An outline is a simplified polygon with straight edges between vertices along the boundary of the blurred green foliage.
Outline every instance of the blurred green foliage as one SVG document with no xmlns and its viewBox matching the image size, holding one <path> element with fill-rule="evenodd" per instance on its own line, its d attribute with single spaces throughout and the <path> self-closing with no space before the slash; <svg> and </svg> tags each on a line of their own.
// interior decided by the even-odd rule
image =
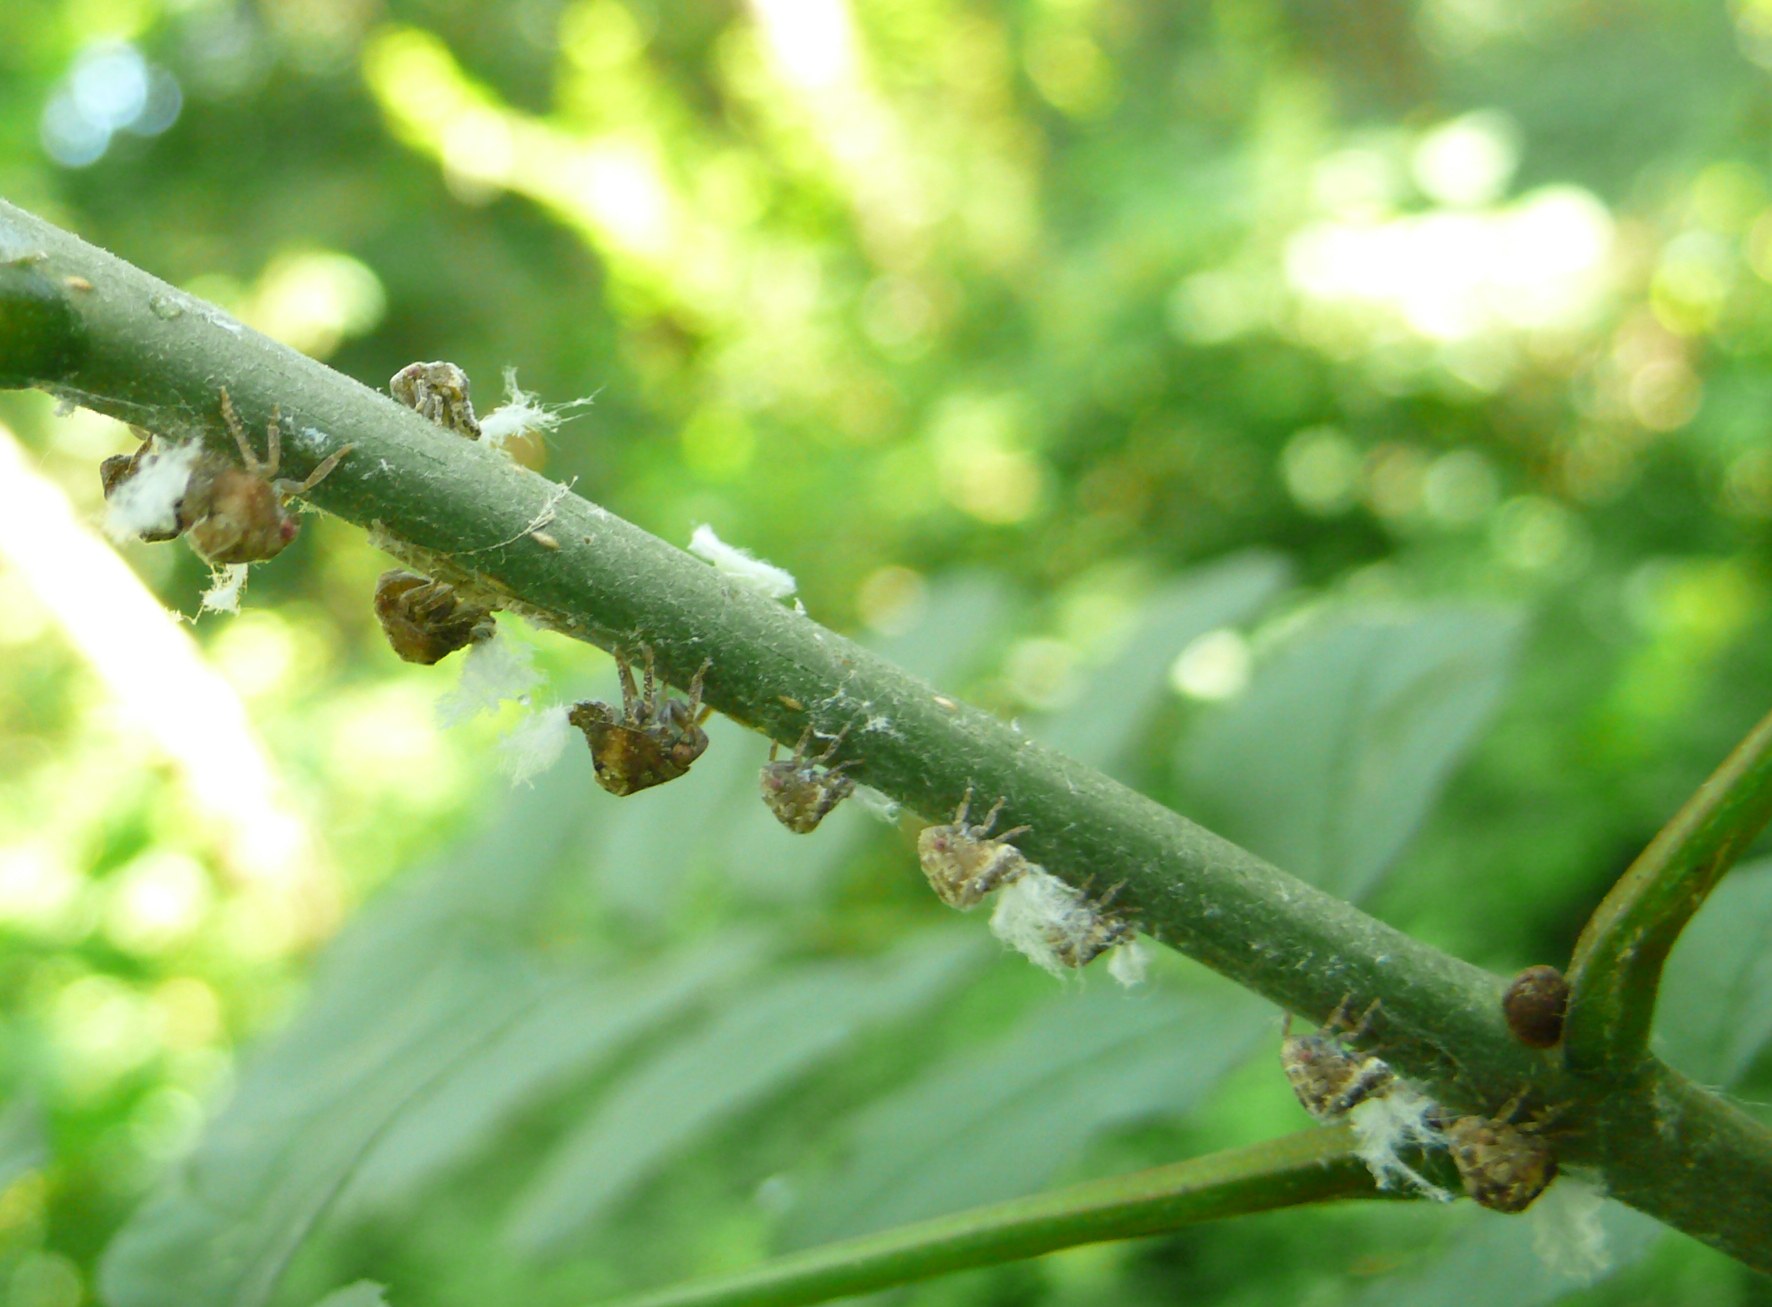
<svg viewBox="0 0 1772 1307">
<path fill-rule="evenodd" d="M 1583 916 L 1645 839 L 1767 706 L 1772 366 L 1772 6 L 1443 0 L 1159 6 L 1112 0 L 665 3 L 18 0 L 0 9 L 0 192 L 372 385 L 415 358 L 462 364 L 490 408 L 502 368 L 551 402 L 595 393 L 595 406 L 520 456 L 671 541 L 701 522 L 794 572 L 810 613 L 1343 893 L 1411 932 L 1497 970 L 1565 958 Z M 368 612 L 379 559 L 358 534 L 323 520 L 253 582 L 244 614 L 153 634 L 119 573 L 55 571 L 98 510 L 97 460 L 133 444 L 116 424 L 7 393 L 0 419 L 43 478 L 17 479 L 5 511 L 39 531 L 0 570 L 0 1298 L 19 1307 L 206 1302 L 293 1265 L 277 1301 L 303 1305 L 368 1276 L 398 1305 L 568 1302 L 753 1260 L 776 1248 L 1297 1128 L 1260 1006 L 1169 957 L 1139 994 L 1054 989 L 922 893 L 907 835 L 846 806 L 812 839 L 787 836 L 753 799 L 761 741 L 729 727 L 683 782 L 617 805 L 575 756 L 514 796 L 492 764 L 510 716 L 439 732 L 430 705 L 456 673 L 397 664 Z M 1766 1301 L 1727 1261 L 1617 1214 L 1623 1270 L 1585 1291 L 1539 1267 L 1522 1224 L 1476 1211 L 1294 1213 L 960 1277 L 900 1295 L 912 1303 L 1460 1302 L 1476 1266 L 1509 1302 Z M 1676 1066 L 1767 1099 L 1764 869 L 1725 886 L 1676 972 Z M 123 550 L 160 602 L 192 614 L 205 578 L 182 546 Z M 598 654 L 535 637 L 554 698 L 583 698 L 607 672 Z M 219 675 L 168 688 L 181 660 Z"/>
</svg>

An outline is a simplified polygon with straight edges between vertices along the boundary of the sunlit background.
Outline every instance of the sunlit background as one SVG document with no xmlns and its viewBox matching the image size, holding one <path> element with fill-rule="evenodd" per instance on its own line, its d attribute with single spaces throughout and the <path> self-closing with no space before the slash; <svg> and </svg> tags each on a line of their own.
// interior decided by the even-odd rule
<svg viewBox="0 0 1772 1307">
<path fill-rule="evenodd" d="M 1504 603 L 1528 619 L 1511 689 L 1374 911 L 1496 970 L 1561 959 L 1609 879 L 1772 699 L 1767 547 L 1772 515 L 1772 5 L 1473 0 L 1145 5 L 1130 0 L 627 2 L 16 0 L 0 7 L 0 193 L 371 386 L 414 359 L 454 360 L 492 408 L 506 367 L 544 402 L 595 401 L 517 456 L 678 545 L 699 523 L 793 572 L 809 613 L 1028 723 L 1118 721 L 1097 762 L 1184 811 L 1214 812 L 1179 739 L 1247 692 L 1273 651 L 1335 604 Z M 495 746 L 517 709 L 443 731 L 433 708 L 458 672 L 403 666 L 383 645 L 368 600 L 383 560 L 356 531 L 313 517 L 295 548 L 252 574 L 242 613 L 194 619 L 206 572 L 183 545 L 113 547 L 100 532 L 99 460 L 135 444 L 115 422 L 12 392 L 0 400 L 0 1302 L 45 1307 L 96 1302 L 99 1256 L 236 1083 L 243 1049 L 298 1019 L 321 947 L 359 914 L 510 816 Z M 722 1133 L 646 1200 L 656 1246 L 630 1257 L 594 1243 L 564 1270 L 485 1250 L 546 1149 L 536 1141 L 587 1110 L 570 1092 L 525 1115 L 442 1200 L 339 1223 L 286 1292 L 299 1304 L 358 1274 L 392 1282 L 391 1303 L 563 1302 L 764 1256 L 788 1199 L 794 1116 L 777 1105 L 763 1145 Z M 639 817 L 613 831 L 596 877 L 569 857 L 518 933 L 536 957 L 626 964 L 771 919 L 770 958 L 866 958 L 942 921 L 918 885 L 906 835 L 848 812 L 837 851 L 761 832 L 737 881 Z M 1369 1235 L 1292 1218 L 956 1280 L 892 1302 L 1073 1304 L 1175 1300 L 1372 1302 L 1428 1225 Z M 1107 1120 L 1072 1176 L 1299 1127 L 1263 1062 L 1228 1075 L 1200 1124 L 1133 1110 Z M 1719 1257 L 1673 1241 L 1573 1301 L 1769 1301 Z M 1136 647 L 1178 576 L 1256 547 L 1290 563 L 1184 639 Z M 959 1048 L 1052 1000 L 1045 978 L 990 964 L 944 1039 Z M 510 624 L 561 701 L 607 688 L 608 660 Z M 821 1112 L 915 1074 L 886 1038 L 816 1085 Z M 1161 693 L 1120 721 L 1116 673 L 1137 655 Z M 563 785 L 597 831 L 611 813 L 576 755 Z M 762 744 L 733 730 L 728 790 L 747 793 Z M 1200 984 L 1169 960 L 1153 984 Z"/>
</svg>

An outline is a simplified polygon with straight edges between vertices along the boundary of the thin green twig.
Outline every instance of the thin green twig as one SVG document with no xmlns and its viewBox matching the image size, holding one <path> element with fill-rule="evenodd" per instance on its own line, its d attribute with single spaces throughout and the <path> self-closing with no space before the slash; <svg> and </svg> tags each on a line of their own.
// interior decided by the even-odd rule
<svg viewBox="0 0 1772 1307">
<path fill-rule="evenodd" d="M 610 1302 L 604 1307 L 785 1307 L 878 1290 L 967 1269 L 1019 1260 L 1081 1245 L 1151 1235 L 1210 1220 L 1343 1198 L 1381 1196 L 1356 1153 L 1352 1127 L 1315 1128 L 1282 1138 L 1140 1172 L 1082 1184 L 938 1218 L 789 1255 L 740 1272 Z"/>
<path fill-rule="evenodd" d="M 1566 1065 L 1580 1076 L 1629 1075 L 1648 1057 L 1648 1039 L 1664 963 L 1679 935 L 1716 884 L 1772 817 L 1772 714 L 1760 722 L 1654 838 L 1599 905 L 1579 938 L 1568 975 L 1572 994 L 1563 1037 Z"/>
</svg>

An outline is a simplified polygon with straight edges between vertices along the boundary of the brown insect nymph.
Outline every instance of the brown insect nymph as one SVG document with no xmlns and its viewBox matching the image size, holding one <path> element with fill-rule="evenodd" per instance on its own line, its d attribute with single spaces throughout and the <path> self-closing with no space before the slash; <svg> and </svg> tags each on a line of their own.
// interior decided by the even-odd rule
<svg viewBox="0 0 1772 1307">
<path fill-rule="evenodd" d="M 612 794 L 624 796 L 670 781 L 686 773 L 707 747 L 708 739 L 701 727 L 713 710 L 701 705 L 703 678 L 710 664 L 705 662 L 690 682 L 687 701 L 660 696 L 650 648 L 645 650 L 643 690 L 636 688 L 630 664 L 618 654 L 616 660 L 623 696 L 620 715 L 608 704 L 588 700 L 574 703 L 567 718 L 586 735 L 599 785 Z"/>
<path fill-rule="evenodd" d="M 180 511 L 181 519 L 188 515 L 191 521 L 186 537 L 199 555 L 213 564 L 237 564 L 268 560 L 282 551 L 299 533 L 300 522 L 286 507 L 288 499 L 307 493 L 336 467 L 352 447 L 344 446 L 319 463 L 304 481 L 276 478 L 280 465 L 280 416 L 275 410 L 267 426 L 267 459 L 261 463 L 254 452 L 225 387 L 220 392 L 221 414 L 240 452 L 240 465 L 209 455 L 197 465 Z"/>
<path fill-rule="evenodd" d="M 1025 875 L 1030 864 L 1020 850 L 1006 841 L 1030 829 L 1021 825 L 990 838 L 989 833 L 1005 801 L 1000 798 L 980 824 L 968 825 L 966 818 L 973 793 L 969 786 L 951 824 L 923 828 L 918 839 L 919 861 L 930 885 L 945 903 L 962 910 L 970 909 L 995 889 Z"/>
<path fill-rule="evenodd" d="M 379 577 L 374 598 L 374 609 L 392 649 L 406 662 L 433 665 L 449 654 L 479 640 L 490 638 L 495 630 L 490 607 L 465 601 L 453 586 L 410 571 L 393 568 Z"/>
<path fill-rule="evenodd" d="M 469 395 L 469 380 L 461 368 L 447 361 L 413 362 L 396 372 L 390 380 L 389 389 L 394 398 L 433 422 L 469 439 L 478 440 L 482 434 Z"/>
<path fill-rule="evenodd" d="M 1517 1124 L 1512 1121 L 1521 1100 L 1517 1098 L 1492 1119 L 1479 1116 L 1460 1116 L 1442 1127 L 1451 1155 L 1467 1194 L 1479 1205 L 1508 1214 L 1524 1211 L 1554 1180 L 1558 1171 L 1557 1158 L 1549 1142 L 1539 1131 L 1542 1121 Z"/>
<path fill-rule="evenodd" d="M 287 509 L 288 500 L 306 493 L 324 479 L 352 449 L 341 447 L 319 463 L 305 480 L 278 479 L 281 451 L 280 415 L 274 410 L 267 427 L 267 458 L 261 462 L 254 452 L 225 386 L 220 392 L 220 413 L 239 451 L 239 464 L 219 451 L 204 449 L 195 459 L 185 487 L 174 508 L 174 524 L 166 530 L 143 532 L 142 539 L 161 542 L 185 534 L 195 551 L 209 563 L 230 565 L 265 561 L 279 554 L 299 533 L 299 519 Z M 157 446 L 151 433 L 135 428 L 145 444 L 133 454 L 112 456 L 101 463 L 100 474 L 106 499 L 140 471 Z"/>
<path fill-rule="evenodd" d="M 1344 998 L 1321 1028 L 1312 1034 L 1295 1036 L 1290 1033 L 1292 1014 L 1287 1012 L 1282 1029 L 1282 1065 L 1297 1099 L 1314 1118 L 1323 1123 L 1336 1123 L 1363 1100 L 1387 1094 L 1397 1077 L 1382 1059 L 1348 1048 L 1347 1041 L 1362 1038 L 1379 1003 L 1375 1001 L 1351 1027 L 1347 1021 L 1348 998 Z"/>
<path fill-rule="evenodd" d="M 1046 936 L 1057 960 L 1067 967 L 1081 968 L 1102 954 L 1135 936 L 1137 932 L 1133 924 L 1123 916 L 1108 910 L 1107 901 L 1093 902 L 1084 897 L 1080 899 L 1080 920 L 1066 919 L 1048 926 Z"/>
<path fill-rule="evenodd" d="M 781 822 L 795 833 L 809 833 L 817 827 L 825 816 L 855 790 L 854 779 L 840 774 L 852 761 L 826 766 L 848 731 L 846 724 L 831 741 L 827 749 L 815 758 L 807 752 L 814 730 L 809 726 L 797 744 L 792 758 L 778 761 L 776 756 L 779 745 L 772 743 L 769 759 L 760 770 L 759 783 L 764 802 Z"/>
</svg>

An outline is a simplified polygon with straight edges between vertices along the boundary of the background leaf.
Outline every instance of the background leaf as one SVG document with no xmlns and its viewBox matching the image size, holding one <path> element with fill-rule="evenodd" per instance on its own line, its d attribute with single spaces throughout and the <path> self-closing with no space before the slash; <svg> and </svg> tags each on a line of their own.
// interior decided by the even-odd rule
<svg viewBox="0 0 1772 1307">
<path fill-rule="evenodd" d="M 1069 707 L 1039 722 L 1035 732 L 1053 747 L 1095 767 L 1109 769 L 1145 735 L 1157 707 L 1174 696 L 1168 673 L 1176 657 L 1194 640 L 1212 631 L 1248 621 L 1282 589 L 1292 572 L 1285 560 L 1266 553 L 1246 553 L 1182 574 L 1144 599 L 1116 658 L 1086 671 L 1088 687 Z"/>
<path fill-rule="evenodd" d="M 687 1034 L 615 1086 L 602 1105 L 557 1148 L 518 1203 L 508 1233 L 520 1245 L 539 1250 L 581 1232 L 659 1166 L 690 1146 L 698 1136 L 782 1089 L 877 1025 L 900 1021 L 953 987 L 981 958 L 978 937 L 946 933 L 915 938 L 903 948 L 867 964 L 823 963 L 807 965 L 757 987 L 732 992 L 704 1028 Z"/>
<path fill-rule="evenodd" d="M 1772 938 L 1772 860 L 1737 865 L 1718 885 L 1679 939 L 1665 969 L 1655 1018 L 1653 1041 L 1658 1053 L 1676 1069 L 1701 1083 L 1728 1086 L 1739 1081 L 1772 1039 Z"/>
<path fill-rule="evenodd" d="M 1381 1281 L 1365 1285 L 1348 1300 L 1354 1307 L 1461 1307 L 1471 1301 L 1473 1286 L 1480 1286 L 1484 1300 L 1533 1307 L 1558 1302 L 1591 1281 L 1574 1266 L 1550 1266 L 1535 1244 L 1539 1239 L 1559 1240 L 1559 1234 L 1546 1229 L 1544 1214 L 1535 1205 L 1522 1218 L 1486 1211 L 1467 1203 L 1423 1234 L 1424 1245 Z M 1608 1265 L 1598 1278 L 1608 1277 L 1642 1259 L 1666 1229 L 1656 1222 L 1616 1202 L 1607 1202 L 1600 1216 Z"/>
<path fill-rule="evenodd" d="M 246 1074 L 234 1099 L 210 1128 L 174 1184 L 149 1203 L 106 1250 L 101 1286 L 112 1307 L 257 1307 L 269 1299 L 287 1263 L 354 1171 L 403 1109 L 534 1004 L 541 988 L 530 969 L 493 953 L 464 949 L 440 956 L 427 974 L 415 978 L 408 1000 L 378 1014 L 386 1023 L 375 1042 L 335 1041 L 331 1026 L 312 1020 Z"/>
<path fill-rule="evenodd" d="M 764 958 L 756 937 L 736 934 L 676 952 L 637 971 L 562 977 L 521 1017 L 454 1068 L 434 1090 L 409 1106 L 381 1140 L 352 1180 L 347 1202 L 369 1206 L 399 1201 L 435 1178 L 435 1174 L 489 1143 L 520 1111 L 565 1085 L 590 1075 L 634 1041 L 661 1028 L 712 993 L 730 990 Z"/>
<path fill-rule="evenodd" d="M 1134 997 L 1099 988 L 1050 996 L 1004 1038 L 929 1066 L 913 1083 L 860 1112 L 850 1128 L 850 1155 L 839 1174 L 806 1190 L 789 1225 L 792 1246 L 820 1243 L 1030 1192 L 1070 1167 L 1088 1142 L 1106 1130 L 1138 1119 L 1185 1112 L 1270 1031 L 1258 1017 L 1262 1004 L 1248 996 L 1193 997 L 1157 992 Z"/>
<path fill-rule="evenodd" d="M 1421 611 L 1336 611 L 1289 633 L 1265 659 L 1240 697 L 1204 717 L 1179 746 L 1180 765 L 1203 822 L 1303 879 L 1355 901 L 1374 888 L 1422 821 L 1443 784 L 1499 701 L 1522 632 L 1518 617 L 1498 610 L 1448 607 Z"/>
</svg>

